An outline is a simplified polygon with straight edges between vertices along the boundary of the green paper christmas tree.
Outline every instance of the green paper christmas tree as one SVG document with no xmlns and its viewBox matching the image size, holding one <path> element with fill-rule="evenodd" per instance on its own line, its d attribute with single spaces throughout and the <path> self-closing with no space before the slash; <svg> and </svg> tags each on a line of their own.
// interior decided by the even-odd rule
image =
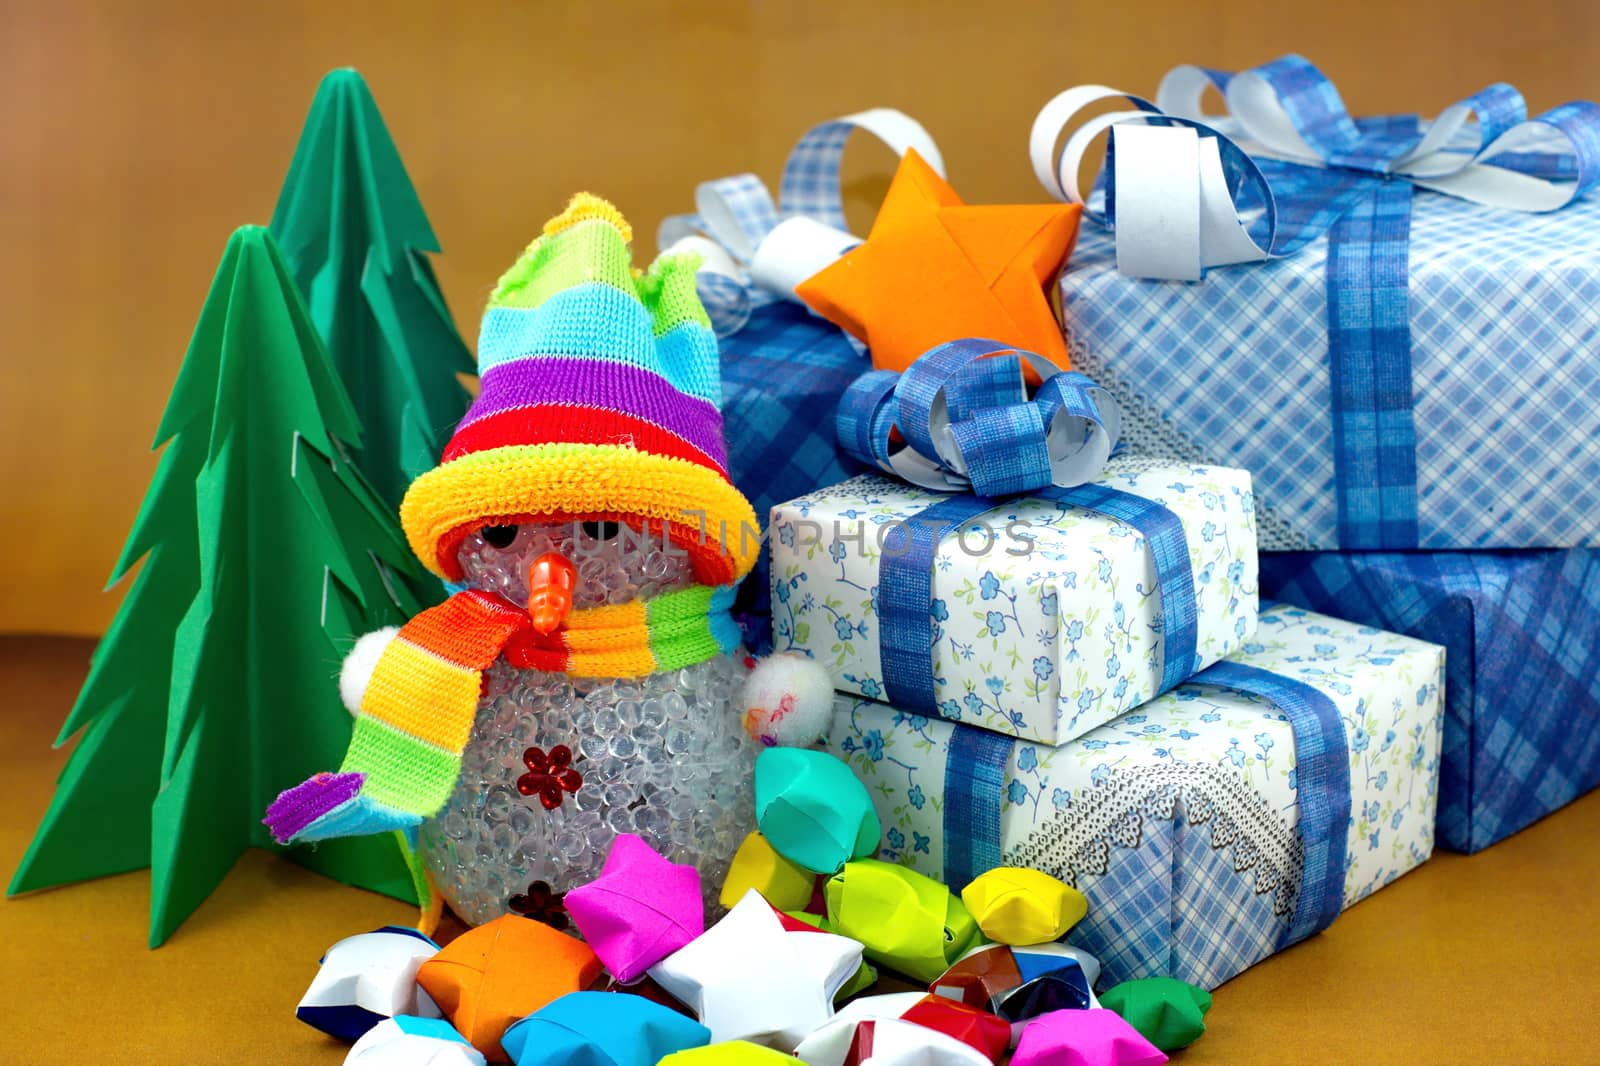
<svg viewBox="0 0 1600 1066">
<path fill-rule="evenodd" d="M 474 373 L 475 365 L 450 316 L 427 255 L 440 247 L 368 87 L 354 69 L 329 72 L 317 91 L 270 224 L 363 425 L 364 437 L 355 462 L 394 511 L 412 478 L 436 465 L 447 439 L 471 400 L 457 375 Z M 436 583 L 413 591 L 433 601 L 441 597 Z"/>
<path fill-rule="evenodd" d="M 267 230 L 248 226 L 232 235 L 157 433 L 159 467 L 111 579 L 117 583 L 143 561 L 119 612 L 94 654 L 91 671 L 57 743 L 81 733 L 46 815 L 9 888 L 13 893 L 151 866 L 152 876 L 151 946 L 157 946 L 203 901 L 248 846 L 278 848 L 260 819 L 275 794 L 342 760 L 352 723 L 339 699 L 336 679 L 343 656 L 361 633 L 403 621 L 422 606 L 406 589 L 423 577 L 390 509 L 346 457 L 362 430 L 287 266 Z M 338 840 L 289 851 L 298 862 L 339 880 L 414 901 L 411 877 L 394 837 Z"/>
</svg>

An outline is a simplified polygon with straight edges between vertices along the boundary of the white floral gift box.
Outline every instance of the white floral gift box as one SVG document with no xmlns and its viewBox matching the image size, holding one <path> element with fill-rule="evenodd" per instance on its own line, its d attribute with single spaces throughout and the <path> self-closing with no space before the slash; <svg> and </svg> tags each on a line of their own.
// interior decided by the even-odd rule
<svg viewBox="0 0 1600 1066">
<path fill-rule="evenodd" d="M 1256 533 L 1249 474 L 1235 469 L 1116 457 L 1090 485 L 1058 494 L 1072 500 L 1107 494 L 1154 511 L 1168 522 L 1168 565 L 1158 566 L 1161 539 L 1124 520 L 1043 494 L 997 502 L 939 539 L 928 573 L 927 606 L 911 612 L 913 628 L 926 626 L 921 652 L 898 660 L 883 650 L 892 633 L 882 589 L 906 584 L 898 572 L 896 529 L 914 528 L 930 510 L 961 500 L 874 475 L 860 477 L 774 507 L 770 529 L 774 646 L 803 650 L 827 666 L 841 690 L 1019 737 L 1058 745 L 1116 717 L 1241 646 L 1254 633 L 1258 610 Z M 1187 600 L 1189 647 L 1168 663 L 1173 602 Z M 929 677 L 922 706 L 904 696 L 895 676 L 920 670 Z"/>
<path fill-rule="evenodd" d="M 1280 605 L 1263 611 L 1257 634 L 1224 664 L 1071 742 L 1055 747 L 1007 738 L 840 694 L 827 745 L 865 781 L 886 829 L 881 856 L 958 885 L 989 864 L 1034 867 L 1061 878 L 1086 894 L 1089 912 L 1068 938 L 1103 961 L 1103 984 L 1166 974 L 1210 989 L 1332 919 L 1336 914 L 1425 861 L 1432 852 L 1439 763 L 1444 652 L 1436 645 Z M 1322 693 L 1336 741 L 1331 775 L 1318 773 L 1296 715 L 1263 697 L 1201 680 L 1231 672 Z M 1303 912 L 1321 906 L 1327 917 L 1295 931 Z M 995 744 L 992 774 L 983 771 L 981 746 Z M 991 837 L 992 852 L 983 853 L 981 836 Z"/>
</svg>

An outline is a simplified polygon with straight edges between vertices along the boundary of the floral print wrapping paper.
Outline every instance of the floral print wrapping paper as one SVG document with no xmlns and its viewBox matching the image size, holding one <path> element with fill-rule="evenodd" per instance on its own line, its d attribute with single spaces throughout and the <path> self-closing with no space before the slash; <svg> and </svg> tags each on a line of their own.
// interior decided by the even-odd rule
<svg viewBox="0 0 1600 1066">
<path fill-rule="evenodd" d="M 933 577 L 934 687 L 941 718 L 1056 745 L 1081 735 L 1156 695 L 1162 675 L 1161 613 L 1153 562 L 1144 537 L 1127 524 L 1047 499 L 1013 499 L 941 540 Z M 872 699 L 885 698 L 877 610 L 880 549 L 888 529 L 917 515 L 941 496 L 891 479 L 868 474 L 774 507 L 770 526 L 774 647 L 804 650 L 829 668 L 839 689 Z M 1250 476 L 1242 470 L 1118 457 L 1096 482 L 1155 500 L 1179 516 L 1185 531 L 1196 590 L 1199 668 L 1220 660 L 1253 636 L 1257 619 L 1257 556 Z"/>
<path fill-rule="evenodd" d="M 1203 684 L 1187 683 L 1065 745 L 1014 741 L 1005 773 L 1000 848 L 1006 864 L 1041 868 L 1086 892 L 1090 912 L 1068 939 L 1103 957 L 1107 983 L 1164 973 L 1211 988 L 1272 952 L 1292 916 L 1300 877 L 1294 738 L 1285 715 L 1261 698 Z M 1352 794 L 1344 904 L 1350 906 L 1426 860 L 1432 852 L 1439 763 L 1444 652 L 1433 644 L 1278 605 L 1261 614 L 1259 629 L 1230 659 L 1311 684 L 1332 698 L 1346 726 Z M 956 725 L 840 694 L 827 746 L 866 782 L 886 829 L 881 857 L 943 877 L 946 756 Z"/>
</svg>

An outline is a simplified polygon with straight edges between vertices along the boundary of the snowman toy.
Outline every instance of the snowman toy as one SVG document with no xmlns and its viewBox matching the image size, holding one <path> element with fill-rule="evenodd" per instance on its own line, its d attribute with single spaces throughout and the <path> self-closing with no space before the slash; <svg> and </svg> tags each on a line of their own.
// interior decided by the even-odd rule
<svg viewBox="0 0 1600 1066">
<path fill-rule="evenodd" d="M 664 256 L 643 273 L 632 268 L 629 225 L 606 201 L 580 193 L 502 277 L 485 312 L 478 346 L 482 389 L 437 465 L 413 481 L 401 506 L 401 523 L 417 556 L 450 585 L 451 598 L 399 627 L 361 637 L 341 669 L 340 690 L 356 721 L 344 765 L 283 792 L 264 819 L 282 843 L 398 830 L 413 865 L 464 920 L 477 924 L 513 910 L 561 923 L 559 894 L 598 877 L 616 833 L 636 833 L 671 860 L 696 865 L 711 905 L 733 852 L 753 826 L 752 766 L 761 745 L 779 739 L 767 728 L 794 705 L 795 693 L 763 690 L 754 708 L 743 696 L 750 665 L 729 612 L 735 587 L 754 565 L 761 538 L 751 506 L 727 478 L 716 341 L 696 292 L 694 258 Z M 831 694 L 824 678 L 807 721 L 814 727 Z"/>
</svg>

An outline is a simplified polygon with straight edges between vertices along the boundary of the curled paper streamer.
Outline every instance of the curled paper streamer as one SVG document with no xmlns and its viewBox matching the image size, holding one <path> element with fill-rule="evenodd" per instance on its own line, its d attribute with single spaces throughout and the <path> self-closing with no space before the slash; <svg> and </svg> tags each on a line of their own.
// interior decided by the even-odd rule
<svg viewBox="0 0 1600 1066">
<path fill-rule="evenodd" d="M 1314 240 L 1380 181 L 1397 180 L 1496 208 L 1535 212 L 1561 209 L 1600 181 L 1600 105 L 1573 100 L 1529 119 L 1522 95 L 1509 84 L 1495 83 L 1453 105 L 1427 124 L 1410 115 L 1352 118 L 1330 80 L 1301 56 L 1289 55 L 1239 74 L 1181 65 L 1165 75 L 1155 101 L 1100 85 L 1077 86 L 1060 93 L 1040 110 L 1030 135 L 1033 170 L 1048 193 L 1065 202 L 1085 203 L 1087 215 L 1117 230 L 1118 269 L 1131 276 L 1196 281 L 1206 268 L 1287 256 Z M 1097 135 L 1108 131 L 1105 208 L 1097 210 L 1078 187 L 1078 171 Z M 1206 115 L 1199 104 L 1205 90 L 1215 87 L 1229 108 L 1222 116 Z M 1085 117 L 1085 111 L 1108 100 L 1125 100 L 1133 109 Z"/>
<path fill-rule="evenodd" d="M 1083 374 L 1061 370 L 1041 356 L 975 337 L 952 342 L 929 351 L 904 372 L 871 371 L 858 378 L 841 399 L 836 423 L 840 445 L 853 456 L 920 487 L 941 492 L 969 492 L 986 497 L 1031 492 L 1052 485 L 1072 488 L 1099 476 L 1120 434 L 1120 411 L 1113 398 Z M 1022 367 L 1030 366 L 1042 381 L 1031 400 L 1027 396 Z M 896 447 L 895 429 L 905 444 Z"/>
</svg>

